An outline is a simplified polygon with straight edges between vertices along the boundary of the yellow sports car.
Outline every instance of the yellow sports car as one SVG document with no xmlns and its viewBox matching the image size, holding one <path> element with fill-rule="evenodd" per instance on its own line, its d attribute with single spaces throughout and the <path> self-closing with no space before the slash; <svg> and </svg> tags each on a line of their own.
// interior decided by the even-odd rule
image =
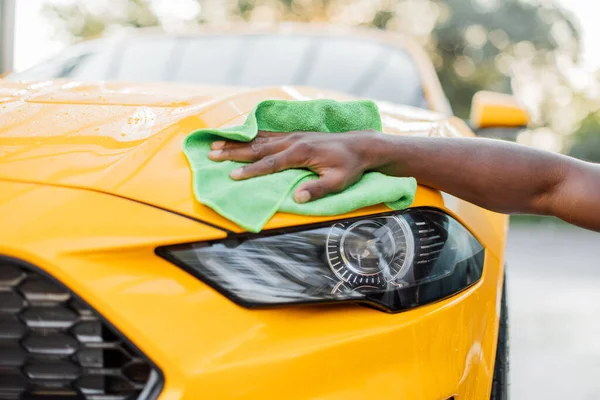
<svg viewBox="0 0 600 400">
<path fill-rule="evenodd" d="M 382 204 L 335 217 L 314 217 L 277 213 L 260 234 L 250 234 L 193 198 L 190 169 L 181 148 L 185 135 L 198 128 L 240 124 L 255 104 L 265 99 L 370 98 L 379 103 L 385 132 L 406 135 L 473 136 L 473 131 L 453 115 L 431 64 L 423 51 L 409 40 L 391 34 L 298 26 L 276 30 L 242 29 L 178 36 L 144 34 L 120 40 L 98 40 L 84 43 L 49 61 L 0 83 L 0 399 L 176 400 L 219 399 L 506 399 L 506 309 L 504 295 L 504 249 L 508 218 L 420 185 L 411 209 L 395 213 Z M 475 97 L 472 127 L 520 126 L 527 118 L 509 97 L 483 92 Z M 188 82 L 196 84 L 152 83 L 118 83 L 111 80 Z"/>
</svg>

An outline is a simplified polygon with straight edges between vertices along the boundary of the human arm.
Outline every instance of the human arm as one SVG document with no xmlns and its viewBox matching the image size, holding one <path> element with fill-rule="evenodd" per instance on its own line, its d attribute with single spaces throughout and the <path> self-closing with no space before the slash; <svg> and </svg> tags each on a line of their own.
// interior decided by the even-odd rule
<svg viewBox="0 0 600 400">
<path fill-rule="evenodd" d="M 502 141 L 483 139 L 394 136 L 375 132 L 350 132 L 342 134 L 302 133 L 286 134 L 262 133 L 251 143 L 216 142 L 210 155 L 213 160 L 232 160 L 254 162 L 232 173 L 233 179 L 244 179 L 296 167 L 308 168 L 320 175 L 319 179 L 302 184 L 295 192 L 295 201 L 306 202 L 342 190 L 358 180 L 365 171 L 377 171 L 394 176 L 414 176 L 419 183 L 451 194 L 490 210 L 506 213 L 526 213 L 555 216 L 571 223 L 600 232 L 600 166 L 556 154 Z"/>
</svg>

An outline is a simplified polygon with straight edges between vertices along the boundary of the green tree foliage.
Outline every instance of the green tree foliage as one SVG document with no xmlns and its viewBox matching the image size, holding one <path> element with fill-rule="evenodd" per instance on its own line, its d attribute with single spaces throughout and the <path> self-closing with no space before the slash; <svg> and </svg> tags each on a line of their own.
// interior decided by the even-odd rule
<svg viewBox="0 0 600 400">
<path fill-rule="evenodd" d="M 47 3 L 42 11 L 50 18 L 56 22 L 58 34 L 72 41 L 80 39 L 85 39 L 101 35 L 111 26 L 120 26 L 137 28 L 160 25 L 160 21 L 153 11 L 150 4 L 147 0 L 117 0 L 108 2 L 84 0 L 71 3 L 59 4 Z"/>
<path fill-rule="evenodd" d="M 569 153 L 569 155 L 588 161 L 600 163 L 600 113 L 596 112 L 597 113 L 591 113 L 582 121 L 578 130 L 573 135 L 571 139 L 571 147 Z"/>
<path fill-rule="evenodd" d="M 448 20 L 438 24 L 432 33 L 435 50 L 440 56 L 437 70 L 441 81 L 458 115 L 466 116 L 470 108 L 470 100 L 475 92 L 484 88 L 490 90 L 510 92 L 510 67 L 502 64 L 503 55 L 506 63 L 515 58 L 529 59 L 531 63 L 552 64 L 554 51 L 563 52 L 572 57 L 577 54 L 578 33 L 572 20 L 564 11 L 556 7 L 548 8 L 518 0 L 488 1 L 444 0 L 440 2 L 450 9 Z"/>
</svg>

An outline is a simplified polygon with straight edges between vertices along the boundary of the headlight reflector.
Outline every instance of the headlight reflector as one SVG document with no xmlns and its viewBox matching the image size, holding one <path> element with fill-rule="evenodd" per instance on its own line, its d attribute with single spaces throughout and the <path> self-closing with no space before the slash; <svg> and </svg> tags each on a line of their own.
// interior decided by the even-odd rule
<svg viewBox="0 0 600 400">
<path fill-rule="evenodd" d="M 326 252 L 328 265 L 332 271 L 340 280 L 352 286 L 371 285 L 381 286 L 387 282 L 392 282 L 405 272 L 412 262 L 413 248 L 413 237 L 406 219 L 399 215 L 369 219 L 363 219 L 353 222 L 343 222 L 334 224 L 329 231 L 326 242 Z"/>
<path fill-rule="evenodd" d="M 312 227 L 275 232 L 237 236 L 213 243 L 198 243 L 164 247 L 157 250 L 159 255 L 176 264 L 216 289 L 237 303 L 247 307 L 261 307 L 291 304 L 346 301 L 361 302 L 392 312 L 396 312 L 444 298 L 464 289 L 477 281 L 482 275 L 484 250 L 480 243 L 459 223 L 444 213 L 430 209 L 415 208 L 406 211 L 356 219 Z"/>
</svg>

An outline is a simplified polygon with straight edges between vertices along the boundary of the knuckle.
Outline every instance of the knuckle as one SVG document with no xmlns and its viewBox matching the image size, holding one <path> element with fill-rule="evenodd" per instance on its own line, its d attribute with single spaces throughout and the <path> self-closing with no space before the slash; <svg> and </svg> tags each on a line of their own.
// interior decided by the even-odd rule
<svg viewBox="0 0 600 400">
<path fill-rule="evenodd" d="M 294 151 L 301 154 L 306 156 L 310 156 L 312 154 L 314 147 L 311 143 L 304 141 L 303 141 L 296 143 L 294 146 Z"/>
<path fill-rule="evenodd" d="M 260 142 L 253 142 L 250 146 L 251 149 L 254 154 L 259 154 L 262 148 L 262 146 Z"/>
<path fill-rule="evenodd" d="M 268 156 L 263 159 L 265 165 L 271 170 L 276 168 L 277 166 L 277 160 L 275 156 Z"/>
<path fill-rule="evenodd" d="M 253 143 L 264 143 L 268 141 L 268 138 L 266 137 L 259 137 L 261 136 L 257 137 L 253 140 Z"/>
<path fill-rule="evenodd" d="M 302 134 L 298 132 L 294 132 L 287 135 L 287 139 L 293 142 L 297 142 L 298 141 L 302 138 Z"/>
<path fill-rule="evenodd" d="M 226 158 L 231 157 L 232 153 L 231 149 L 225 147 L 221 149 L 221 153 L 219 154 L 219 158 Z"/>
<path fill-rule="evenodd" d="M 322 197 L 324 196 L 326 191 L 324 186 L 322 182 L 318 181 L 315 184 L 313 194 L 314 195 L 318 197 Z"/>
</svg>

